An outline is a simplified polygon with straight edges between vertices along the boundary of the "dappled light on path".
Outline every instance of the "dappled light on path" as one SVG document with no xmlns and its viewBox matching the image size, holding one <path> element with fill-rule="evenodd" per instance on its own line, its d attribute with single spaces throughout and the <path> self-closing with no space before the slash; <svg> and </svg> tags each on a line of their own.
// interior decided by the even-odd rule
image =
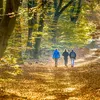
<svg viewBox="0 0 100 100">
<path fill-rule="evenodd" d="M 70 88 L 64 88 L 64 92 L 73 92 L 75 89 L 76 88 L 72 88 L 68 87 Z"/>
<path fill-rule="evenodd" d="M 100 68 L 99 64 L 94 64 L 86 66 L 74 67 L 75 68 L 60 66 L 56 67 L 56 68 L 52 66 L 47 66 L 36 64 L 32 64 L 31 66 L 27 64 L 22 66 L 21 67 L 23 71 L 22 75 L 18 75 L 14 81 L 2 82 L 0 82 L 0 88 L 1 88 L 0 92 L 2 92 L 2 94 L 0 94 L 0 100 L 99 100 L 100 94 L 100 77 L 97 76 L 100 76 Z M 4 98 L 5 96 L 5 99 L 1 99 Z M 19 99 L 16 99 L 17 98 Z"/>
</svg>

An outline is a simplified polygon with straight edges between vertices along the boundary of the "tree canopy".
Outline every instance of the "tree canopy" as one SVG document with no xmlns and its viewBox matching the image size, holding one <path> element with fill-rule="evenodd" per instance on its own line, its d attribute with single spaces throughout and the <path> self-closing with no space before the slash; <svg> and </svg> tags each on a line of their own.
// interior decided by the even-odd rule
<svg viewBox="0 0 100 100">
<path fill-rule="evenodd" d="M 1 36 L 0 43 L 0 56 L 1 58 L 4 54 L 5 50 L 6 50 L 9 39 L 14 33 L 14 32 L 17 34 L 18 30 L 19 31 L 21 32 L 20 36 L 21 40 L 23 46 L 20 45 L 20 48 L 21 47 L 25 46 L 27 53 L 33 56 L 34 57 L 38 58 L 39 53 L 40 49 L 44 48 L 48 48 L 49 49 L 55 46 L 62 45 L 65 47 L 71 48 L 74 47 L 81 47 L 86 45 L 90 42 L 87 41 L 91 40 L 91 38 L 90 34 L 95 31 L 96 25 L 97 24 L 92 21 L 90 21 L 88 12 L 89 13 L 91 13 L 91 11 L 94 11 L 95 13 L 95 9 L 99 9 L 96 7 L 99 6 L 99 1 L 97 0 L 92 1 L 84 0 L 86 1 L 78 0 L 36 0 L 10 0 L 1 0 L 0 3 L 0 32 Z M 18 22 L 19 20 L 21 27 L 21 31 L 19 27 L 15 26 Z M 15 30 L 15 28 L 17 28 L 17 32 L 16 33 Z M 20 18 L 17 17 L 21 16 L 20 17 Z M 24 39 L 22 38 L 23 36 L 24 38 Z M 17 18 L 18 20 L 15 19 Z M 24 40 L 24 45 L 23 43 Z M 21 23 L 20 21 L 21 19 Z"/>
</svg>

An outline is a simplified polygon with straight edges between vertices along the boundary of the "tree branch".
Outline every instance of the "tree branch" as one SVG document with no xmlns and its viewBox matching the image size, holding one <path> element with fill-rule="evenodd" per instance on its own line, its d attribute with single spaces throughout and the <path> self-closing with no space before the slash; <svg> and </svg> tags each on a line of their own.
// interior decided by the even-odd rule
<svg viewBox="0 0 100 100">
<path fill-rule="evenodd" d="M 63 0 L 60 0 L 59 3 L 58 7 L 57 8 L 58 12 L 59 11 L 62 5 Z"/>
<path fill-rule="evenodd" d="M 82 4 L 81 6 L 81 4 L 82 0 L 80 0 L 78 1 L 78 5 L 77 9 L 76 14 L 74 14 L 74 17 L 72 13 L 71 19 L 71 21 L 76 23 L 77 20 L 79 16 L 81 9 Z M 74 6 L 73 10 L 74 8 L 75 10 L 75 4 Z M 74 10 L 71 12 L 74 13 L 74 11 Z"/>
<path fill-rule="evenodd" d="M 79 14 L 82 6 L 81 4 L 82 0 L 79 0 L 77 11 L 77 14 Z"/>
<path fill-rule="evenodd" d="M 57 0 L 54 0 L 54 5 L 55 11 L 57 8 L 57 4 L 58 6 Z"/>
<path fill-rule="evenodd" d="M 59 16 L 59 11 L 61 8 L 61 7 L 63 0 L 60 0 L 59 3 L 58 7 L 56 8 L 55 13 L 54 15 L 57 16 Z"/>
<path fill-rule="evenodd" d="M 74 0 L 70 0 L 59 12 L 59 14 L 62 14 L 65 9 L 69 6 L 71 5 Z"/>
<path fill-rule="evenodd" d="M 79 0 L 78 5 L 77 11 L 76 14 L 76 22 L 78 18 L 81 11 L 82 4 L 81 6 L 81 4 L 82 0 Z"/>
</svg>

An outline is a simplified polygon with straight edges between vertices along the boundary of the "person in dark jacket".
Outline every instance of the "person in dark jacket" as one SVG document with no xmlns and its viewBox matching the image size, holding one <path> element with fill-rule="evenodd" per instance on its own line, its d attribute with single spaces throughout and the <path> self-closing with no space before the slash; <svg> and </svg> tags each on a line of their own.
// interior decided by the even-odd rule
<svg viewBox="0 0 100 100">
<path fill-rule="evenodd" d="M 53 57 L 52 57 L 55 61 L 55 66 L 56 68 L 58 64 L 58 60 L 60 57 L 60 53 L 56 48 L 53 53 Z"/>
<path fill-rule="evenodd" d="M 65 50 L 62 55 L 63 57 L 64 55 L 64 63 L 66 67 L 68 63 L 68 58 L 69 54 L 66 49 Z"/>
<path fill-rule="evenodd" d="M 70 53 L 71 65 L 71 67 L 74 67 L 74 61 L 76 58 L 76 54 L 73 49 Z"/>
</svg>

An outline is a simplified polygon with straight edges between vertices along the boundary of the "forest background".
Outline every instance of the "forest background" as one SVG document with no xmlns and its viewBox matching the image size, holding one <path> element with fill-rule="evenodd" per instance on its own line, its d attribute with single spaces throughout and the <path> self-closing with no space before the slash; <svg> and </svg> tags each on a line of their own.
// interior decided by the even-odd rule
<svg viewBox="0 0 100 100">
<path fill-rule="evenodd" d="M 98 0 L 0 0 L 0 72 L 1 70 L 0 80 L 3 81 L 7 80 L 13 77 L 22 73 L 22 69 L 20 69 L 20 65 L 22 65 L 26 63 L 26 62 L 31 63 L 35 63 L 39 64 L 42 63 L 40 62 L 49 64 L 52 58 L 52 54 L 54 49 L 58 48 L 61 54 L 65 48 L 70 51 L 74 49 L 77 54 L 77 59 L 84 58 L 90 59 L 95 59 L 99 58 L 100 54 L 100 1 Z"/>
</svg>

